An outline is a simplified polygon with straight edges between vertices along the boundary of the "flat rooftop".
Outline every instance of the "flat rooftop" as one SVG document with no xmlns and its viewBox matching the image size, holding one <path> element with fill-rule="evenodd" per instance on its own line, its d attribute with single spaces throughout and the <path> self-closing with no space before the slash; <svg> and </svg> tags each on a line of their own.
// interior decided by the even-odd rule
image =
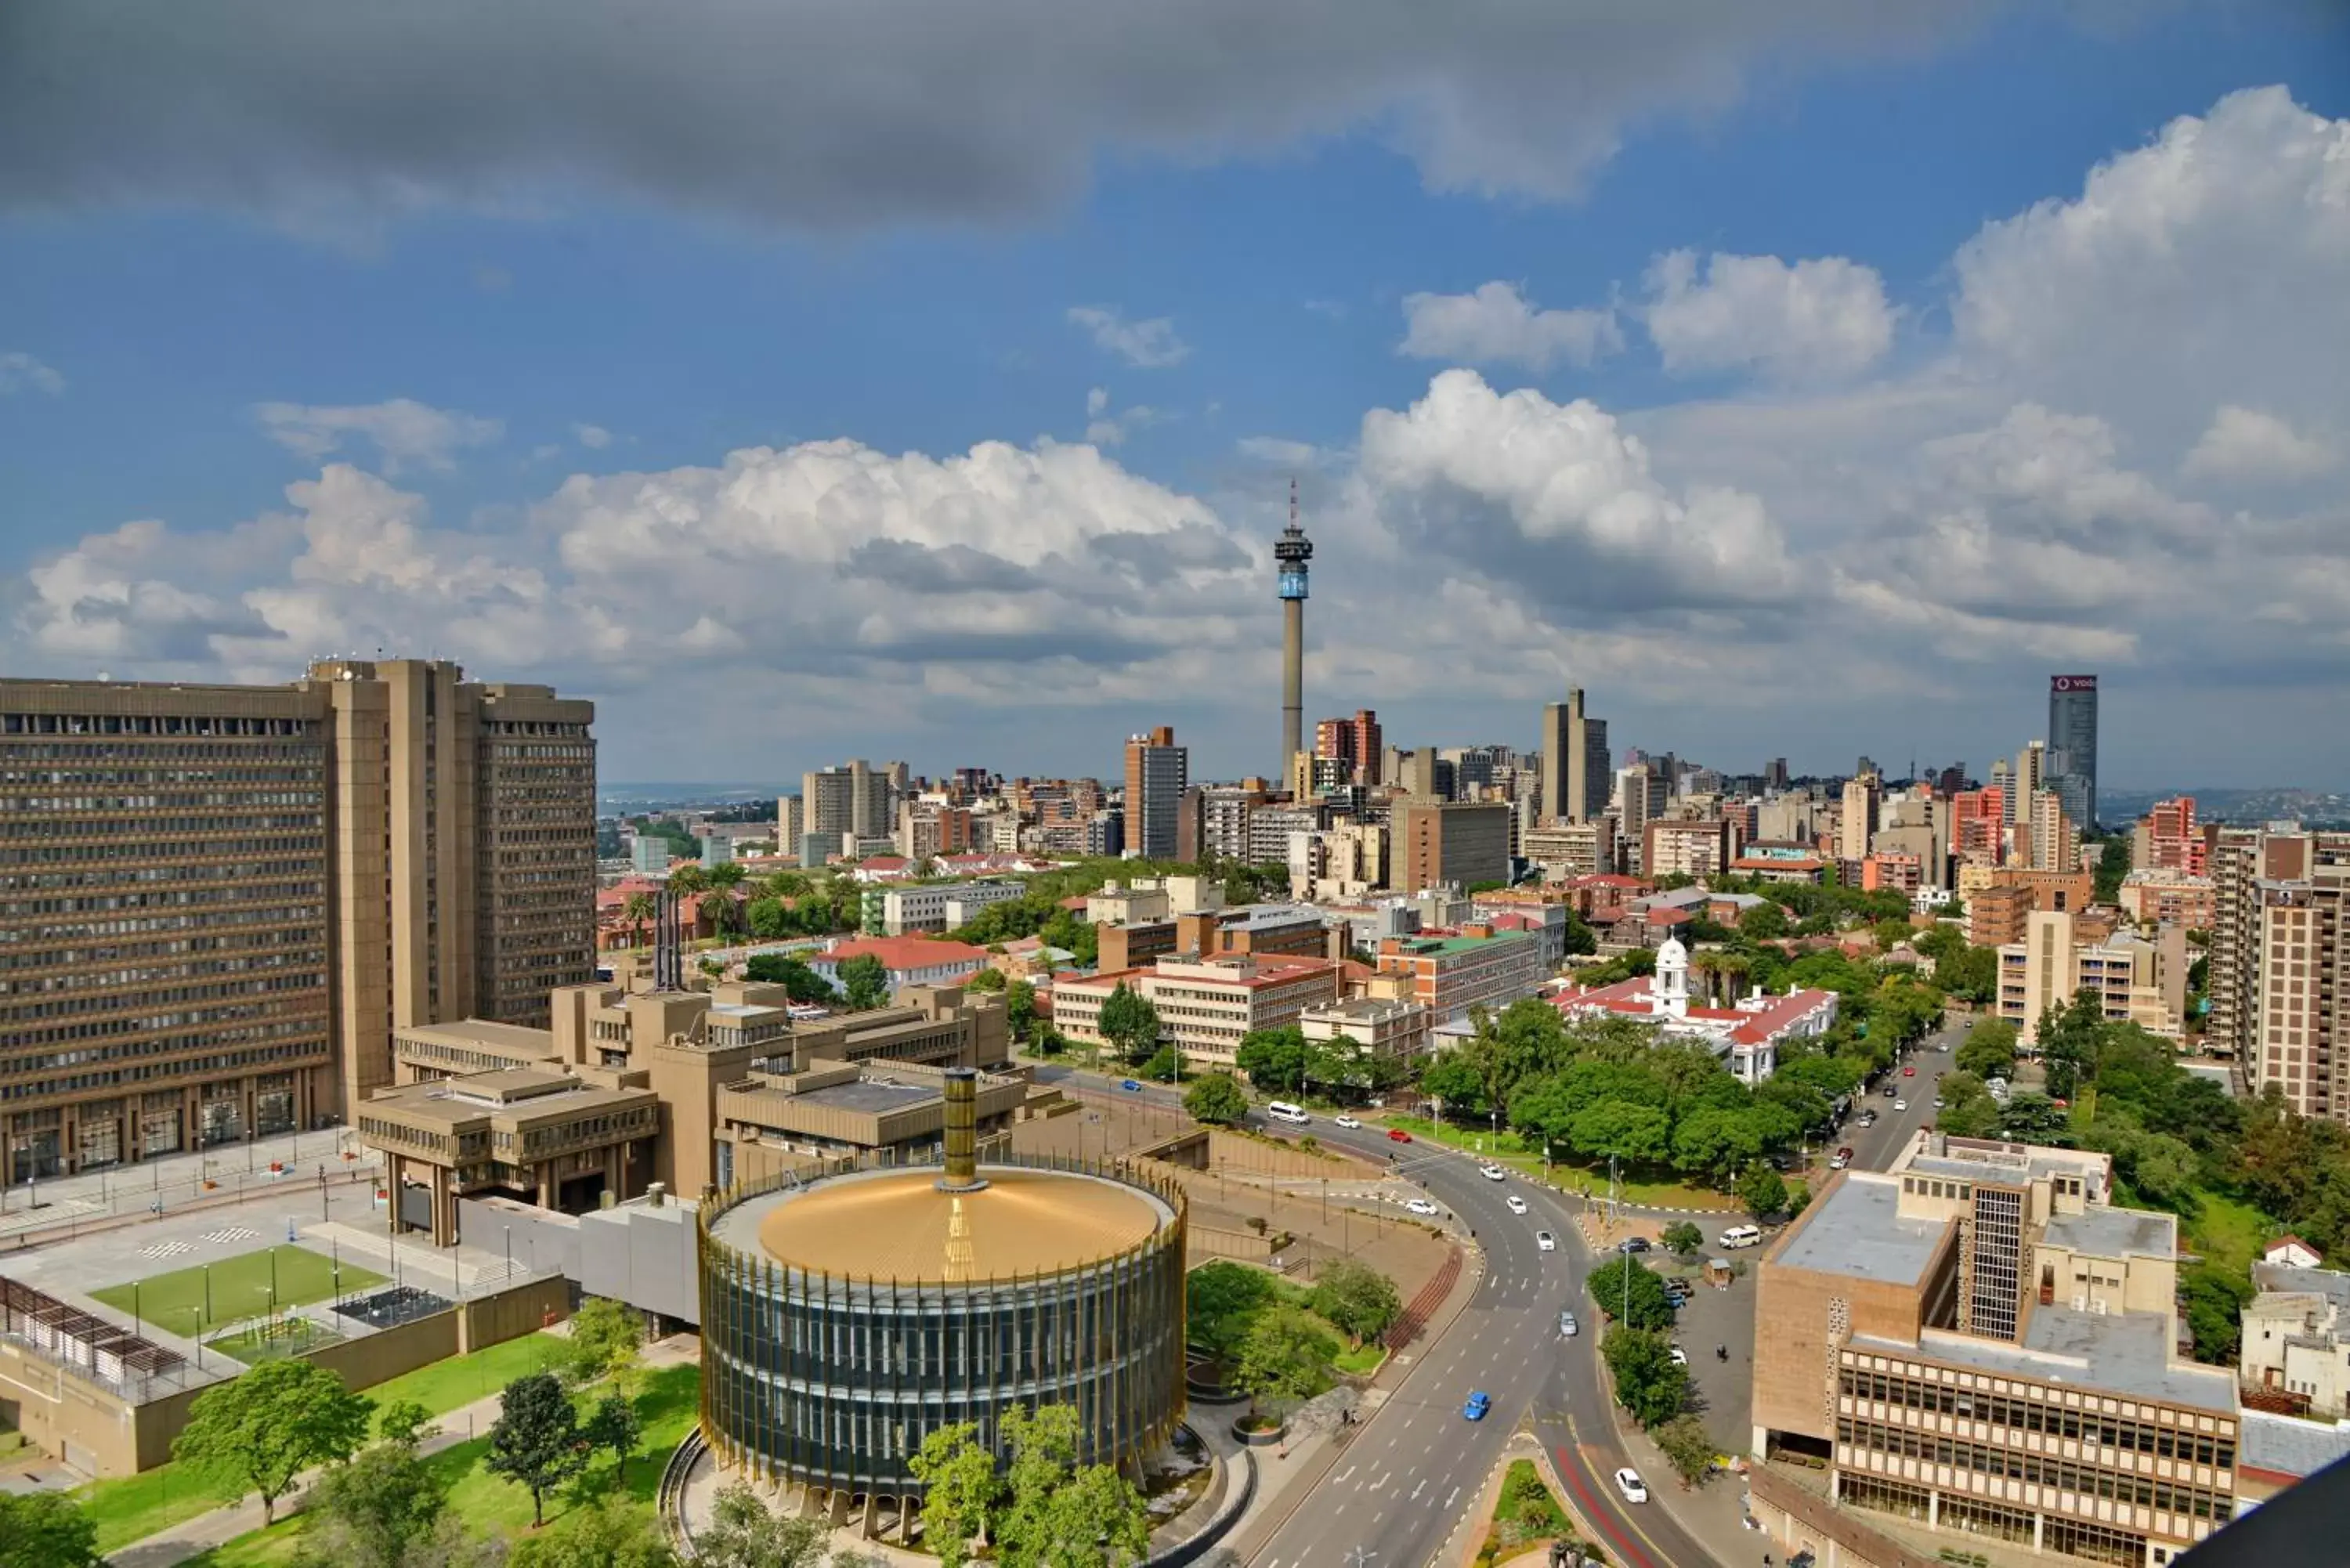
<svg viewBox="0 0 2350 1568">
<path fill-rule="evenodd" d="M 940 1283 L 993 1280 L 1071 1270 L 1131 1248 L 1174 1221 L 1174 1209 L 1147 1190 L 1097 1175 L 984 1165 L 978 1172 L 989 1185 L 977 1192 L 951 1194 L 938 1190 L 939 1167 L 855 1172 L 761 1194 L 726 1210 L 712 1224 L 713 1236 L 740 1251 L 803 1270 L 880 1281 Z"/>
<path fill-rule="evenodd" d="M 943 1094 L 941 1086 L 861 1080 L 810 1089 L 792 1096 L 793 1103 L 879 1115 L 923 1104 L 942 1101 Z"/>
<path fill-rule="evenodd" d="M 632 1104 L 654 1096 L 649 1088 L 606 1088 L 556 1073 L 519 1067 L 411 1085 L 392 1089 L 363 1103 L 362 1110 L 386 1111 L 452 1126 L 496 1114 L 535 1116 L 555 1111 L 569 1111 L 598 1106 Z"/>
<path fill-rule="evenodd" d="M 451 1023 L 395 1027 L 393 1033 L 396 1039 L 409 1038 L 462 1045 L 483 1045 L 504 1050 L 544 1055 L 552 1051 L 552 1034 L 548 1030 L 478 1019 L 469 1019 Z"/>
<path fill-rule="evenodd" d="M 2239 1455 L 2241 1466 L 2303 1479 L 2350 1455 L 2350 1423 L 2328 1424 L 2246 1408 L 2242 1413 Z"/>
<path fill-rule="evenodd" d="M 1943 1330 L 1926 1329 L 1916 1345 L 1873 1335 L 1854 1335 L 1850 1346 L 1875 1354 L 1925 1357 L 1973 1370 L 2147 1399 L 2230 1416 L 2237 1414 L 2236 1386 L 2230 1373 L 2168 1360 L 2169 1322 L 2159 1314 L 2094 1314 L 2043 1306 L 2033 1312 L 2024 1345 Z"/>
<path fill-rule="evenodd" d="M 1220 919 L 1220 924 L 1224 929 L 1250 930 L 1267 928 L 1324 923 L 1323 912 L 1314 906 L 1291 904 L 1258 904 L 1225 911 Z"/>
<path fill-rule="evenodd" d="M 2279 1264 L 2255 1263 L 2251 1271 L 2256 1282 L 2263 1292 L 2284 1293 L 2308 1293 L 2328 1298 L 2341 1310 L 2350 1311 L 2350 1273 L 2323 1269 L 2301 1269 Z"/>
<path fill-rule="evenodd" d="M 1899 1192 L 1897 1183 L 1847 1175 L 1827 1196 L 1811 1208 L 1797 1231 L 1769 1260 L 1773 1265 L 1908 1285 L 1918 1284 L 1950 1228 L 1948 1221 L 1900 1218 L 1898 1210 Z"/>
<path fill-rule="evenodd" d="M 2057 1214 L 2050 1217 L 2043 1238 L 2047 1243 L 2098 1257 L 2145 1256 L 2174 1260 L 2177 1254 L 2177 1220 L 2173 1215 L 2132 1210 L 2095 1207 L 2078 1215 Z"/>
</svg>

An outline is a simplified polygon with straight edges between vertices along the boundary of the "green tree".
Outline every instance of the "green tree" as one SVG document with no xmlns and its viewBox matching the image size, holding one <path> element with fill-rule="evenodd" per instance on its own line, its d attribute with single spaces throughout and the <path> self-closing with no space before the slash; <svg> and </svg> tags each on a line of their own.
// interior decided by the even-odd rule
<svg viewBox="0 0 2350 1568">
<path fill-rule="evenodd" d="M 746 1481 L 735 1480 L 722 1490 L 713 1500 L 709 1519 L 696 1529 L 693 1541 L 696 1561 L 709 1568 L 822 1568 L 829 1534 L 825 1521 L 817 1518 L 775 1514 Z"/>
<path fill-rule="evenodd" d="M 1010 981 L 1003 971 L 990 967 L 979 970 L 963 980 L 963 987 L 967 992 L 985 993 L 1003 993 Z"/>
<path fill-rule="evenodd" d="M 2222 1366 L 2236 1362 L 2240 1344 L 2241 1313 L 2257 1293 L 2249 1279 L 2230 1272 L 2220 1265 L 2205 1262 L 2187 1270 L 2180 1281 L 2196 1360 Z"/>
<path fill-rule="evenodd" d="M 841 962 L 836 970 L 847 1006 L 853 1011 L 869 1011 L 881 1007 L 889 1000 L 889 989 L 888 971 L 880 960 L 872 954 L 858 954 Z"/>
<path fill-rule="evenodd" d="M 431 1413 L 423 1405 L 412 1400 L 398 1400 L 384 1406 L 377 1412 L 376 1431 L 380 1440 L 412 1448 L 439 1432 Z"/>
<path fill-rule="evenodd" d="M 1185 1094 L 1184 1107 L 1196 1121 L 1215 1126 L 1231 1126 L 1240 1121 L 1247 1113 L 1250 1105 L 1247 1095 L 1234 1079 L 1222 1073 L 1210 1073 L 1196 1078 Z"/>
<path fill-rule="evenodd" d="M 571 1318 L 569 1334 L 562 1347 L 560 1364 L 564 1377 L 576 1388 L 609 1376 L 625 1382 L 637 1365 L 643 1335 L 642 1319 L 637 1312 L 619 1301 L 590 1296 Z"/>
<path fill-rule="evenodd" d="M 96 1550 L 96 1523 L 78 1502 L 59 1492 L 0 1493 L 0 1568 L 99 1568 L 102 1562 Z"/>
<path fill-rule="evenodd" d="M 348 1568 L 407 1568 L 412 1558 L 421 1563 L 444 1514 L 448 1482 L 410 1443 L 389 1438 L 362 1450 L 348 1463 L 328 1469 L 313 1490 L 305 1513 L 301 1561 Z"/>
<path fill-rule="evenodd" d="M 1280 1412 L 1321 1390 L 1338 1346 L 1297 1309 L 1275 1305 L 1258 1314 L 1240 1345 L 1233 1383 L 1255 1403 L 1268 1403 Z"/>
<path fill-rule="evenodd" d="M 1976 1023 L 1956 1051 L 1955 1064 L 1958 1068 L 1984 1079 L 2012 1076 L 2018 1048 L 2018 1030 L 2012 1023 L 2000 1019 L 1985 1019 Z"/>
<path fill-rule="evenodd" d="M 641 888 L 629 893 L 624 900 L 622 909 L 623 918 L 629 921 L 632 935 L 631 946 L 644 946 L 646 927 L 657 912 L 658 901 L 655 894 L 650 890 Z"/>
<path fill-rule="evenodd" d="M 839 993 L 800 959 L 785 954 L 766 953 L 754 955 L 745 962 L 745 979 L 755 982 L 783 984 L 790 1001 L 806 1005 L 837 1002 Z"/>
<path fill-rule="evenodd" d="M 1228 1368 L 1233 1364 L 1257 1314 L 1278 1295 L 1274 1278 L 1263 1271 L 1227 1260 L 1215 1260 L 1190 1272 L 1186 1278 L 1186 1323 L 1189 1338 L 1204 1352 Z"/>
<path fill-rule="evenodd" d="M 1779 1173 L 1765 1163 L 1758 1161 L 1748 1167 L 1738 1179 L 1737 1194 L 1742 1203 L 1758 1220 L 1784 1211 L 1788 1205 L 1788 1188 Z"/>
<path fill-rule="evenodd" d="M 1970 1075 L 1953 1075 L 1944 1092 L 1944 1102 L 1936 1117 L 1939 1132 L 1960 1137 L 1986 1137 L 1999 1131 L 2003 1115 L 2001 1106 Z"/>
<path fill-rule="evenodd" d="M 2083 987 L 2069 1005 L 2061 1010 L 2052 1007 L 2040 1023 L 2037 1041 L 2045 1063 L 2047 1092 L 2054 1098 L 2071 1099 L 2085 1076 L 2095 1072 L 2098 1041 L 2104 1026 L 2102 998 L 2095 989 Z"/>
<path fill-rule="evenodd" d="M 1620 1254 L 1593 1270 L 1586 1285 L 1603 1314 L 1637 1330 L 1660 1331 L 1670 1329 L 1675 1318 L 1661 1278 L 1631 1257 Z"/>
<path fill-rule="evenodd" d="M 1786 937 L 1790 929 L 1785 909 L 1779 903 L 1767 900 L 1762 903 L 1748 909 L 1739 919 L 1738 928 L 1742 936 L 1753 940 L 1772 940 Z"/>
<path fill-rule="evenodd" d="M 1437 1101 L 1449 1116 L 1484 1116 L 1490 1108 L 1484 1098 L 1484 1082 L 1472 1064 L 1462 1059 L 1457 1050 L 1445 1053 L 1425 1067 L 1420 1075 L 1420 1091 Z"/>
<path fill-rule="evenodd" d="M 184 1463 L 236 1486 L 238 1494 L 255 1492 L 264 1501 L 265 1524 L 274 1520 L 274 1506 L 305 1469 L 346 1459 L 366 1440 L 373 1402 L 348 1390 L 340 1376 L 303 1359 L 267 1361 L 200 1395 L 190 1407 L 188 1424 L 173 1443 L 173 1454 Z"/>
<path fill-rule="evenodd" d="M 1666 1250 L 1685 1258 L 1697 1253 L 1704 1245 L 1703 1233 L 1695 1224 L 1684 1220 L 1669 1224 L 1661 1232 L 1660 1240 Z"/>
<path fill-rule="evenodd" d="M 1239 1043 L 1233 1062 L 1257 1089 L 1279 1093 L 1304 1093 L 1310 1049 L 1300 1027 L 1293 1026 L 1248 1032 Z"/>
<path fill-rule="evenodd" d="M 601 1398 L 582 1427 L 582 1437 L 592 1449 L 611 1451 L 616 1460 L 616 1479 L 625 1484 L 627 1462 L 636 1452 L 642 1439 L 642 1423 L 629 1397 L 616 1392 Z"/>
<path fill-rule="evenodd" d="M 1160 1034 L 1159 1014 L 1149 1000 L 1120 981 L 1101 1005 L 1097 1026 L 1099 1033 L 1128 1065 L 1139 1064 L 1157 1050 Z"/>
<path fill-rule="evenodd" d="M 1351 1259 L 1340 1259 L 1325 1265 L 1308 1299 L 1308 1307 L 1348 1335 L 1357 1345 L 1386 1331 L 1401 1314 L 1401 1302 L 1393 1281 L 1367 1265 Z"/>
<path fill-rule="evenodd" d="M 607 1496 L 567 1514 L 553 1530 L 515 1542 L 507 1561 L 507 1568 L 676 1568 L 678 1560 L 659 1521 L 650 1512 L 621 1497 Z"/>
<path fill-rule="evenodd" d="M 1685 1489 L 1702 1479 L 1711 1468 L 1718 1450 L 1700 1420 L 1693 1415 L 1680 1413 L 1655 1427 L 1649 1434 L 1676 1472 Z"/>
<path fill-rule="evenodd" d="M 1015 1040 L 1026 1040 L 1034 1028 L 1037 1014 L 1035 987 L 1026 980 L 1013 980 L 1005 987 L 1005 1002 L 1008 1028 Z"/>
<path fill-rule="evenodd" d="M 491 1429 L 484 1466 L 490 1472 L 518 1483 L 529 1490 L 534 1505 L 534 1525 L 544 1524 L 543 1505 L 545 1494 L 585 1468 L 588 1446 L 571 1399 L 556 1376 L 544 1372 L 524 1376 L 508 1384 L 503 1393 L 501 1416 Z"/>
<path fill-rule="evenodd" d="M 1687 1401 L 1689 1386 L 1688 1369 L 1671 1360 L 1669 1341 L 1661 1332 L 1618 1325 L 1610 1329 L 1602 1343 L 1602 1354 L 1615 1386 L 1617 1401 L 1645 1428 L 1654 1428 L 1680 1414 Z"/>
<path fill-rule="evenodd" d="M 1138 1070 L 1138 1075 L 1148 1081 L 1162 1083 L 1176 1083 L 1180 1081 L 1182 1064 L 1181 1054 L 1172 1045 L 1161 1045 Z"/>
<path fill-rule="evenodd" d="M 1009 1499 L 998 1526 L 997 1560 L 1006 1568 L 1118 1568 L 1119 1564 L 1139 1562 L 1148 1550 L 1149 1519 L 1142 1495 L 1109 1465 L 1077 1466 L 1079 1425 L 1073 1407 L 1050 1404 L 1032 1412 L 1015 1406 L 1003 1417 L 1003 1439 L 1010 1457 L 1005 1482 Z"/>
<path fill-rule="evenodd" d="M 929 1434 L 909 1463 L 912 1473 L 926 1485 L 921 1517 L 924 1544 L 938 1556 L 943 1568 L 962 1568 L 972 1560 L 973 1544 L 985 1540 L 1003 1489 L 992 1453 L 979 1444 L 976 1425 L 965 1422 L 940 1428 Z"/>
</svg>

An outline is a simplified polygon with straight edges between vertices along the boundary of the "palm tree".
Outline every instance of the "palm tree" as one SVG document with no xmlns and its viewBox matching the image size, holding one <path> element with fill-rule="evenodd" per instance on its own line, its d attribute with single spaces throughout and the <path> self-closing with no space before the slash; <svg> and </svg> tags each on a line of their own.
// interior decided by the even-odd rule
<svg viewBox="0 0 2350 1568">
<path fill-rule="evenodd" d="M 657 898 L 650 890 L 639 889 L 629 893 L 624 901 L 623 915 L 632 927 L 632 946 L 642 947 L 645 938 L 645 925 L 657 912 Z"/>
<path fill-rule="evenodd" d="M 1719 972 L 1732 981 L 1731 1001 L 1733 1004 L 1745 989 L 1745 982 L 1753 971 L 1753 961 L 1743 954 L 1726 952 L 1719 955 Z"/>
<path fill-rule="evenodd" d="M 731 889 L 742 883 L 747 874 L 741 865 L 729 861 L 708 869 L 705 875 L 709 886 L 723 889 Z"/>
<path fill-rule="evenodd" d="M 1716 951 L 1702 950 L 1691 955 L 1690 961 L 1690 968 L 1693 975 L 1700 978 L 1701 1005 L 1711 1006 L 1715 1004 L 1715 981 L 1721 970 L 1722 955 Z"/>
</svg>

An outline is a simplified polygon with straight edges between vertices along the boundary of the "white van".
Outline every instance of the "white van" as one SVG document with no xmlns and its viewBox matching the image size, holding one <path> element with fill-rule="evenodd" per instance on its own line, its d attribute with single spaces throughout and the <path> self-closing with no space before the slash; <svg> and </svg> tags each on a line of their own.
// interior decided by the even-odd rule
<svg viewBox="0 0 2350 1568">
<path fill-rule="evenodd" d="M 1303 1108 L 1294 1104 L 1275 1101 L 1268 1103 L 1265 1113 L 1273 1119 L 1296 1125 L 1305 1125 L 1310 1121 L 1310 1117 Z"/>
<path fill-rule="evenodd" d="M 1726 1251 L 1758 1245 L 1763 1238 L 1759 1228 L 1751 1224 L 1733 1227 L 1722 1232 L 1718 1239 L 1718 1245 Z"/>
</svg>

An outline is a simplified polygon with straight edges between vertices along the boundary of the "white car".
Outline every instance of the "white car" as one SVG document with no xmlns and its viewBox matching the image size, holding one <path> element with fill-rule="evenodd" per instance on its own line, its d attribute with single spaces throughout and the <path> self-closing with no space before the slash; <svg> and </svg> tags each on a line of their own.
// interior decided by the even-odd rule
<svg viewBox="0 0 2350 1568">
<path fill-rule="evenodd" d="M 1674 1365 L 1685 1367 L 1689 1366 L 1689 1359 L 1685 1351 L 1678 1344 L 1670 1346 L 1670 1359 Z"/>
<path fill-rule="evenodd" d="M 1897 1098 L 1893 1108 L 1898 1112 L 1906 1112 L 1908 1106 L 1905 1098 Z"/>
<path fill-rule="evenodd" d="M 1436 1203 L 1425 1198 L 1413 1198 L 1405 1204 L 1408 1211 L 1417 1215 L 1427 1216 L 1435 1216 L 1440 1214 L 1441 1210 Z"/>
<path fill-rule="evenodd" d="M 1481 1174 L 1490 1180 L 1498 1181 L 1506 1180 L 1508 1172 L 1503 1168 L 1490 1163 L 1481 1167 Z"/>
<path fill-rule="evenodd" d="M 1639 1504 L 1648 1501 L 1648 1491 L 1637 1471 L 1627 1467 L 1616 1471 L 1613 1478 L 1617 1488 L 1627 1502 Z"/>
<path fill-rule="evenodd" d="M 1556 1238 L 1548 1231 L 1541 1231 L 1536 1233 L 1535 1239 L 1538 1250 L 1546 1252 L 1556 1251 Z"/>
<path fill-rule="evenodd" d="M 1359 1130 L 1362 1125 L 1358 1119 L 1349 1116 L 1341 1115 L 1336 1117 L 1333 1124 L 1338 1127 L 1352 1130 Z"/>
<path fill-rule="evenodd" d="M 1505 1198 L 1505 1205 L 1511 1212 L 1516 1215 L 1523 1216 L 1529 1212 L 1529 1206 L 1524 1199 L 1515 1194 L 1512 1194 Z"/>
</svg>

